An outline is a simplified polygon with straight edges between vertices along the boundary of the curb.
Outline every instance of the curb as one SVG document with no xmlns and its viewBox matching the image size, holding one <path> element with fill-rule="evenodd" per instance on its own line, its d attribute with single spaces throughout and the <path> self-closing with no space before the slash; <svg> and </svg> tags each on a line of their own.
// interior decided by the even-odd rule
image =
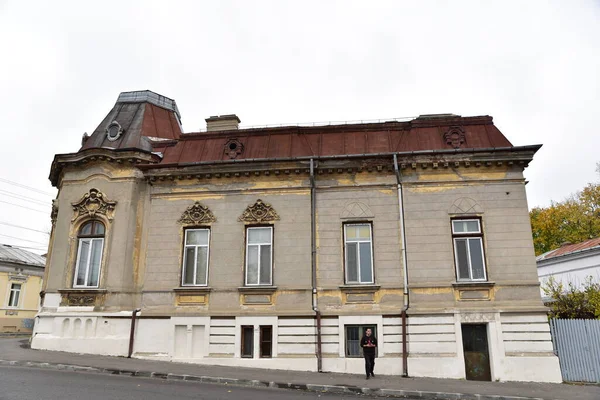
<svg viewBox="0 0 600 400">
<path fill-rule="evenodd" d="M 174 381 L 183 381 L 241 386 L 248 387 L 289 389 L 323 393 L 354 394 L 378 397 L 384 397 L 431 400 L 550 400 L 540 398 L 513 396 L 470 394 L 406 390 L 367 388 L 363 388 L 356 386 L 328 385 L 316 384 L 304 384 L 243 379 L 179 374 L 109 368 L 101 368 L 64 364 L 59 364 L 25 361 L 16 361 L 0 360 L 0 366 L 15 366 L 81 372 L 87 372 L 158 379 Z"/>
</svg>

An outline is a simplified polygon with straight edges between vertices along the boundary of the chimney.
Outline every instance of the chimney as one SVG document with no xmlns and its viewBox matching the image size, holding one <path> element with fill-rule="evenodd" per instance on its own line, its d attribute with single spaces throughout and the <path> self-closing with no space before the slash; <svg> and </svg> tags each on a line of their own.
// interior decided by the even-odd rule
<svg viewBox="0 0 600 400">
<path fill-rule="evenodd" d="M 237 130 L 239 127 L 240 119 L 234 114 L 227 114 L 229 115 L 213 116 L 206 119 L 207 127 L 208 132 L 224 131 L 231 130 Z"/>
</svg>

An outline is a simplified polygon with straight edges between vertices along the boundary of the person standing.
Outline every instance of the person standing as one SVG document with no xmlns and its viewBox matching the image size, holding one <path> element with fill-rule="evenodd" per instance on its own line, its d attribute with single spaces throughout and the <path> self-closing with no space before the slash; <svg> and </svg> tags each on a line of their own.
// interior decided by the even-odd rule
<svg viewBox="0 0 600 400">
<path fill-rule="evenodd" d="M 360 345 L 363 350 L 363 355 L 365 359 L 365 365 L 366 377 L 367 381 L 370 377 L 375 377 L 373 372 L 375 363 L 375 355 L 377 344 L 377 339 L 372 335 L 372 331 L 369 327 L 360 341 Z"/>
</svg>

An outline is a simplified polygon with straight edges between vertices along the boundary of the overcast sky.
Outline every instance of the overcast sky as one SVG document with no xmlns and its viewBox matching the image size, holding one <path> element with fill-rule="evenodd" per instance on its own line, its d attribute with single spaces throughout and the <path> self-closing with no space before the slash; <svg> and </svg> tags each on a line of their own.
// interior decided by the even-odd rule
<svg viewBox="0 0 600 400">
<path fill-rule="evenodd" d="M 600 1 L 387 1 L 212 1 L 96 1 L 0 1 L 0 133 L 2 140 L 0 169 L 0 242 L 29 247 L 42 254 L 49 235 L 35 231 L 50 230 L 50 202 L 56 192 L 47 179 L 54 154 L 78 151 L 83 132 L 91 133 L 107 114 L 121 91 L 149 89 L 177 100 L 185 132 L 205 128 L 205 117 L 236 112 L 245 126 L 299 122 L 356 120 L 414 116 L 433 113 L 453 113 L 465 116 L 492 115 L 496 125 L 514 145 L 544 144 L 526 172 L 529 207 L 561 200 L 597 178 L 594 165 L 599 161 L 600 63 Z M 31 191 L 14 183 L 37 189 Z"/>
</svg>

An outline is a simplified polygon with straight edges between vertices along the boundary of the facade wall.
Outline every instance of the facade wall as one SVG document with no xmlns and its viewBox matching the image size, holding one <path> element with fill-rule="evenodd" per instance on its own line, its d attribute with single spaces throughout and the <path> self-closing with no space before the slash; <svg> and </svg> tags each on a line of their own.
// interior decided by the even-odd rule
<svg viewBox="0 0 600 400">
<path fill-rule="evenodd" d="M 304 168 L 290 174 L 234 175 L 194 179 L 166 179 L 149 183 L 134 168 L 120 170 L 98 164 L 65 173 L 59 196 L 59 212 L 54 231 L 50 276 L 32 347 L 126 356 L 131 312 L 140 307 L 134 350 L 135 357 L 207 364 L 305 370 L 316 370 L 316 321 L 311 298 L 311 209 L 310 180 Z M 560 373 L 552 349 L 539 291 L 521 166 L 424 169 L 419 167 L 402 169 L 410 299 L 407 327 L 409 375 L 464 379 L 465 369 L 461 328 L 463 324 L 486 324 L 493 380 L 560 381 Z M 387 169 L 346 173 L 340 168 L 316 176 L 317 305 L 322 314 L 323 371 L 363 373 L 363 359 L 348 357 L 348 326 L 375 326 L 379 342 L 377 368 L 382 374 L 402 374 L 402 339 L 403 277 L 398 189 L 391 165 Z M 101 276 L 102 305 L 65 306 L 64 291 L 71 290 L 79 220 L 73 220 L 72 204 L 93 187 L 117 203 L 112 221 L 108 222 Z M 244 287 L 246 222 L 238 220 L 246 208 L 260 199 L 272 206 L 280 218 L 267 224 L 273 226 L 273 284 L 258 291 Z M 178 220 L 195 201 L 209 208 L 216 220 L 200 224 L 211 231 L 208 285 L 200 288 L 181 288 L 185 225 Z M 481 218 L 488 281 L 468 284 L 457 282 L 450 218 L 463 216 Z M 344 276 L 344 224 L 362 222 L 372 225 L 374 284 L 349 285 Z M 272 326 L 272 358 L 262 358 L 258 355 L 260 326 Z M 255 352 L 252 358 L 242 358 L 242 326 L 253 327 Z M 534 363 L 545 363 L 547 370 L 527 371 Z"/>
<path fill-rule="evenodd" d="M 537 270 L 540 282 L 542 285 L 547 282 L 550 277 L 553 277 L 556 281 L 561 282 L 565 285 L 571 283 L 580 288 L 590 276 L 596 282 L 600 281 L 600 252 L 596 251 L 592 251 L 588 253 L 569 255 L 548 260 L 538 262 L 538 266 Z"/>
</svg>

